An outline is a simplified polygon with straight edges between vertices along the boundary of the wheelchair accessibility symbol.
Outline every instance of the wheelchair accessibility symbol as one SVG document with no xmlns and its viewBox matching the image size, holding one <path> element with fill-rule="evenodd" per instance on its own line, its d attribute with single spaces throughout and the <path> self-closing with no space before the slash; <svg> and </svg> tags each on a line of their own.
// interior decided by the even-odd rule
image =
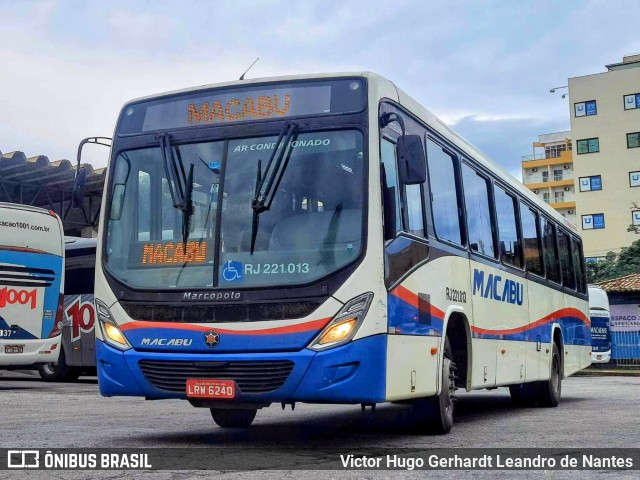
<svg viewBox="0 0 640 480">
<path fill-rule="evenodd" d="M 223 279 L 228 282 L 235 282 L 242 281 L 243 277 L 243 263 L 236 261 L 227 261 L 224 265 L 222 273 Z"/>
</svg>

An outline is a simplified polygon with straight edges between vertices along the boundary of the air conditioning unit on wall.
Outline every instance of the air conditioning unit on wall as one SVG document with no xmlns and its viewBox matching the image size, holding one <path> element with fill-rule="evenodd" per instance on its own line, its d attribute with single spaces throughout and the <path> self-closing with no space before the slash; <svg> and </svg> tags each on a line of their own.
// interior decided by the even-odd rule
<svg viewBox="0 0 640 480">
<path fill-rule="evenodd" d="M 570 165 L 564 165 L 563 169 L 564 168 L 566 170 L 570 169 Z"/>
<path fill-rule="evenodd" d="M 534 173 L 538 171 L 538 169 L 537 168 L 533 168 L 532 171 L 533 173 L 534 171 Z"/>
<path fill-rule="evenodd" d="M 538 190 L 533 190 L 533 192 L 534 194 L 538 194 Z"/>
<path fill-rule="evenodd" d="M 568 212 L 566 213 L 570 214 L 574 214 L 574 211 L 572 210 L 568 210 Z"/>
<path fill-rule="evenodd" d="M 564 187 L 564 191 L 570 191 L 570 187 Z"/>
</svg>

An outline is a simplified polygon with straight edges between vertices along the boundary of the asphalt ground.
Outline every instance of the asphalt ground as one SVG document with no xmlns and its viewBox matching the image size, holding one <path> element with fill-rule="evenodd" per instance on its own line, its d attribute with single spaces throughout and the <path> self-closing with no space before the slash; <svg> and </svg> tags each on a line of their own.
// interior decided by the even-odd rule
<svg viewBox="0 0 640 480">
<path fill-rule="evenodd" d="M 252 427 L 247 430 L 225 430 L 214 424 L 207 409 L 197 409 L 180 400 L 148 401 L 137 398 L 104 398 L 99 395 L 95 378 L 83 377 L 78 383 L 44 383 L 34 374 L 0 371 L 0 448 L 154 448 L 158 447 L 223 448 L 256 448 L 283 449 L 300 447 L 349 449 L 402 448 L 430 449 L 435 448 L 640 448 L 640 377 L 581 376 L 564 379 L 561 405 L 556 408 L 520 408 L 513 406 L 506 388 L 460 394 L 456 409 L 456 422 L 451 433 L 444 436 L 425 435 L 416 430 L 407 406 L 387 404 L 362 414 L 359 406 L 298 404 L 294 412 L 276 405 L 259 411 Z M 314 471 L 264 472 L 223 472 L 220 478 L 340 478 L 488 478 L 601 478 L 605 472 L 575 471 L 550 472 L 530 471 L 435 471 L 426 472 L 372 471 Z M 123 478 L 191 478 L 210 477 L 212 472 L 193 471 L 189 472 L 162 471 L 150 472 L 59 472 L 47 472 L 42 478 Z M 618 472 L 610 472 L 609 478 L 640 478 L 639 472 Z M 38 476 L 34 471 L 27 478 Z"/>
</svg>

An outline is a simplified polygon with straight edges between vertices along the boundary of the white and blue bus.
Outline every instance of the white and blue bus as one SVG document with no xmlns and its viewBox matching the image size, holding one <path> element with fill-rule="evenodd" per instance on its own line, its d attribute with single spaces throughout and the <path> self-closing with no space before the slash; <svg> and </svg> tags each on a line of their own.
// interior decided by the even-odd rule
<svg viewBox="0 0 640 480">
<path fill-rule="evenodd" d="M 608 363 L 611 359 L 611 337 L 610 326 L 611 316 L 609 303 L 607 294 L 602 288 L 596 285 L 589 285 L 588 289 L 592 342 L 592 363 Z"/>
<path fill-rule="evenodd" d="M 64 261 L 63 228 L 60 219 L 54 212 L 39 208 L 23 205 L 0 203 L 0 368 L 28 367 L 56 361 L 59 353 L 62 318 L 62 286 L 64 282 Z"/>
<path fill-rule="evenodd" d="M 98 322 L 96 351 L 100 392 L 106 396 L 140 396 L 148 399 L 181 398 L 195 406 L 209 408 L 216 424 L 226 427 L 247 427 L 261 407 L 299 402 L 373 405 L 384 402 L 412 402 L 419 424 L 444 433 L 452 427 L 456 391 L 509 386 L 514 400 L 556 406 L 561 396 L 561 380 L 591 363 L 591 341 L 581 240 L 571 224 L 391 82 L 371 72 L 247 80 L 195 88 L 127 102 L 119 117 L 111 149 L 98 242 L 95 291 Z"/>
</svg>

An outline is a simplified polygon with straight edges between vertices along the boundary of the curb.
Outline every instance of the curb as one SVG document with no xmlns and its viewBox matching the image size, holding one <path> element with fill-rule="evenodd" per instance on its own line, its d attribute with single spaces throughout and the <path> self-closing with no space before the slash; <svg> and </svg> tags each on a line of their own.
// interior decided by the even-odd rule
<svg viewBox="0 0 640 480">
<path fill-rule="evenodd" d="M 572 376 L 617 376 L 636 377 L 640 377 L 640 370 L 638 369 L 619 370 L 599 369 L 587 369 L 576 372 Z"/>
</svg>

